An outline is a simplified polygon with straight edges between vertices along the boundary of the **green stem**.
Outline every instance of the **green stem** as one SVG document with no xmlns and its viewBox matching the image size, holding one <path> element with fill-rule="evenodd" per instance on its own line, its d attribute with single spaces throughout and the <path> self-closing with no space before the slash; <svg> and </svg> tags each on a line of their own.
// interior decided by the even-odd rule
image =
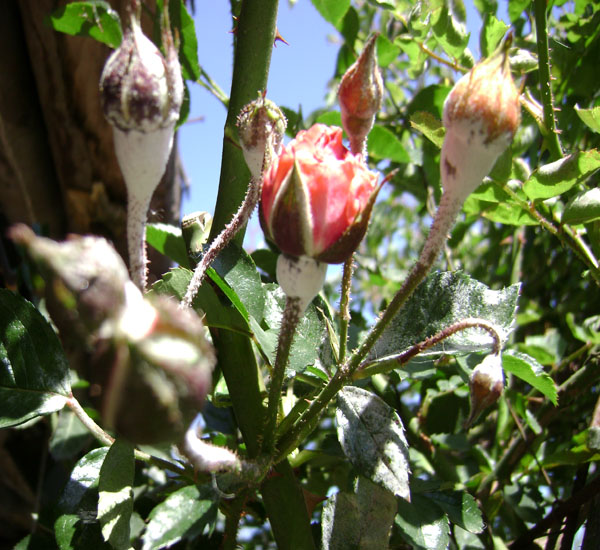
<svg viewBox="0 0 600 550">
<path fill-rule="evenodd" d="M 288 363 L 291 347 L 298 323 L 302 315 L 300 298 L 292 297 L 287 297 L 282 319 L 275 362 L 273 369 L 269 391 L 266 423 L 264 433 L 264 451 L 269 454 L 272 453 L 273 449 L 282 388 L 284 380 L 285 370 Z"/>
<path fill-rule="evenodd" d="M 235 48 L 232 85 L 224 134 L 219 191 L 210 236 L 211 241 L 219 234 L 238 209 L 245 195 L 250 175 L 241 150 L 232 137 L 237 136 L 236 119 L 242 107 L 256 98 L 258 90 L 266 90 L 271 53 L 276 33 L 276 25 L 278 0 L 243 0 L 235 36 Z M 263 392 L 264 387 L 250 338 L 226 330 L 213 328 L 211 332 L 219 363 L 228 388 L 237 422 L 250 458 L 256 457 L 261 448 L 260 441 L 264 424 Z M 278 475 L 271 478 L 260 488 L 278 548 L 313 549 L 311 525 L 307 516 L 302 491 L 286 461 L 279 466 Z M 244 232 L 242 227 L 234 239 L 239 245 L 243 242 Z M 297 537 L 297 545 L 292 537 Z"/>
<path fill-rule="evenodd" d="M 401 287 L 359 347 L 316 397 L 307 410 L 301 415 L 288 432 L 284 433 L 277 443 L 278 453 L 276 461 L 282 460 L 292 451 L 312 432 L 320 416 L 330 401 L 350 378 L 374 345 L 388 325 L 425 277 L 431 268 L 445 242 L 463 202 L 451 193 L 443 193 L 438 210 L 430 231 L 419 258 Z"/>
<path fill-rule="evenodd" d="M 351 283 L 354 269 L 354 257 L 353 255 L 344 263 L 341 287 L 340 312 L 340 327 L 339 350 L 339 364 L 343 364 L 345 360 L 347 347 L 348 328 L 351 317 L 349 308 Z"/>
<path fill-rule="evenodd" d="M 536 30 L 539 76 L 544 117 L 544 124 L 547 131 L 548 145 L 553 161 L 563 157 L 563 153 L 556 126 L 553 103 L 550 68 L 547 29 L 547 0 L 534 0 L 534 10 Z"/>
</svg>

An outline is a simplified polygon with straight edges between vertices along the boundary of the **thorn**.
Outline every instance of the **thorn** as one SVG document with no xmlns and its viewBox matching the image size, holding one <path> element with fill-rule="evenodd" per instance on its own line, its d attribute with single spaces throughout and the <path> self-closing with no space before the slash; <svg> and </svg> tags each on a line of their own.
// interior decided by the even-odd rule
<svg viewBox="0 0 600 550">
<path fill-rule="evenodd" d="M 282 36 L 279 32 L 277 28 L 276 29 L 276 35 L 274 41 L 274 46 L 278 45 L 277 44 L 277 41 L 280 41 L 289 46 L 289 44 Z"/>
<path fill-rule="evenodd" d="M 237 16 L 232 16 L 233 22 L 234 20 L 234 25 L 232 29 L 229 31 L 228 32 L 235 35 L 237 34 L 237 30 L 238 22 L 239 21 Z"/>
</svg>

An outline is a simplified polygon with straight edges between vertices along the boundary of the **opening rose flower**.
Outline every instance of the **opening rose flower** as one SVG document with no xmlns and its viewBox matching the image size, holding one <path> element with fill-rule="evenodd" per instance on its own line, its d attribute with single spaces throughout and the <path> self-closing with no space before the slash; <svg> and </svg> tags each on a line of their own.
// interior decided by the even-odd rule
<svg viewBox="0 0 600 550">
<path fill-rule="evenodd" d="M 378 174 L 370 171 L 361 154 L 353 155 L 342 143 L 342 128 L 316 124 L 308 130 L 300 131 L 295 139 L 285 146 L 264 176 L 260 210 L 261 224 L 268 238 L 274 242 L 284 254 L 297 257 L 307 256 L 326 263 L 341 263 L 350 257 L 364 236 L 375 199 L 380 187 L 378 183 Z"/>
</svg>

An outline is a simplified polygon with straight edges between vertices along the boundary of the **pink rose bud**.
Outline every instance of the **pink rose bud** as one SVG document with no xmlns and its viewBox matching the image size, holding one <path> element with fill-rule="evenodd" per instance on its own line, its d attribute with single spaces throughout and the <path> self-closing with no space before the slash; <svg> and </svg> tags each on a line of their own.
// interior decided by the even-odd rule
<svg viewBox="0 0 600 550">
<path fill-rule="evenodd" d="M 482 362 L 475 367 L 471 374 L 469 384 L 470 390 L 471 410 L 470 415 L 465 423 L 465 427 L 469 427 L 479 416 L 486 408 L 496 403 L 502 393 L 504 386 L 504 376 L 502 368 L 502 362 L 500 354 L 490 354 L 484 358 Z"/>
<path fill-rule="evenodd" d="M 247 164 L 253 177 L 259 178 L 270 165 L 274 157 L 279 153 L 287 124 L 286 118 L 276 104 L 260 94 L 258 99 L 246 105 L 239 114 L 237 122 L 241 147 Z"/>
<path fill-rule="evenodd" d="M 376 57 L 376 40 L 378 35 L 374 34 L 366 43 L 362 52 L 357 60 L 346 72 L 342 78 L 338 92 L 338 96 L 341 112 L 343 126 L 349 138 L 352 152 L 357 153 L 363 153 L 366 138 L 373 125 L 375 116 L 381 107 L 383 92 L 383 83 Z"/>
<path fill-rule="evenodd" d="M 511 76 L 508 55 L 508 49 L 511 42 L 509 37 L 496 53 L 474 67 L 455 84 L 444 104 L 443 121 L 446 128 L 446 134 L 441 153 L 441 166 L 442 184 L 444 191 L 454 192 L 463 200 L 480 184 L 502 152 L 509 146 L 518 128 L 520 121 L 520 110 L 519 93 Z"/>
<path fill-rule="evenodd" d="M 316 124 L 308 130 L 301 131 L 282 151 L 264 175 L 260 209 L 261 224 L 268 239 L 272 240 L 284 254 L 297 257 L 308 256 L 324 263 L 341 263 L 351 256 L 365 234 L 374 202 L 380 187 L 377 183 L 378 175 L 368 169 L 361 156 L 352 154 L 343 145 L 341 128 Z"/>
</svg>

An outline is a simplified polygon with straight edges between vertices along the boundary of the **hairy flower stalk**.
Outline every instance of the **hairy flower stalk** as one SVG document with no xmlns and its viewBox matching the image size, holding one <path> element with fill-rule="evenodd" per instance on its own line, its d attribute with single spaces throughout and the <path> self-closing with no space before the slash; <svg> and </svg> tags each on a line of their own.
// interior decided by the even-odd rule
<svg viewBox="0 0 600 550">
<path fill-rule="evenodd" d="M 163 11 L 162 33 L 167 55 L 166 59 L 152 42 L 144 35 L 140 25 L 141 3 L 137 0 L 133 0 L 130 12 L 130 26 L 126 31 L 121 46 L 108 58 L 102 73 L 100 83 L 101 102 L 105 115 L 112 126 L 117 158 L 126 184 L 128 197 L 127 235 L 130 270 L 132 279 L 141 290 L 145 289 L 147 277 L 147 261 L 145 243 L 145 231 L 148 207 L 153 194 L 163 175 L 171 152 L 175 128 L 183 98 L 183 84 L 179 62 L 168 20 L 168 6 L 166 1 Z"/>
<path fill-rule="evenodd" d="M 209 266 L 236 234 L 247 222 L 259 200 L 262 186 L 262 174 L 269 166 L 280 150 L 287 123 L 285 117 L 276 104 L 266 98 L 260 93 L 258 99 L 245 106 L 238 117 L 238 126 L 240 141 L 245 160 L 252 175 L 246 195 L 239 209 L 231 220 L 214 240 L 196 267 L 191 281 L 181 302 L 181 307 L 191 307 L 192 302 L 204 279 Z"/>
<path fill-rule="evenodd" d="M 348 69 L 342 78 L 338 92 L 338 98 L 341 110 L 342 124 L 349 138 L 351 151 L 356 154 L 365 152 L 367 136 L 373 126 L 375 117 L 381 106 L 383 94 L 383 83 L 380 71 L 377 64 L 376 45 L 377 33 L 369 38 L 356 62 Z"/>
<path fill-rule="evenodd" d="M 278 459 L 284 458 L 313 428 L 317 419 L 330 400 L 358 368 L 384 330 L 428 273 L 440 252 L 465 200 L 480 184 L 502 152 L 509 146 L 520 122 L 519 94 L 511 77 L 508 59 L 509 38 L 503 43 L 495 54 L 477 65 L 456 83 L 445 102 L 443 117 L 446 133 L 441 156 L 441 174 L 443 193 L 430 231 L 418 260 L 392 300 L 356 351 L 316 397 L 308 408 L 297 420 L 287 433 L 283 434 L 277 444 L 279 451 Z"/>
</svg>

